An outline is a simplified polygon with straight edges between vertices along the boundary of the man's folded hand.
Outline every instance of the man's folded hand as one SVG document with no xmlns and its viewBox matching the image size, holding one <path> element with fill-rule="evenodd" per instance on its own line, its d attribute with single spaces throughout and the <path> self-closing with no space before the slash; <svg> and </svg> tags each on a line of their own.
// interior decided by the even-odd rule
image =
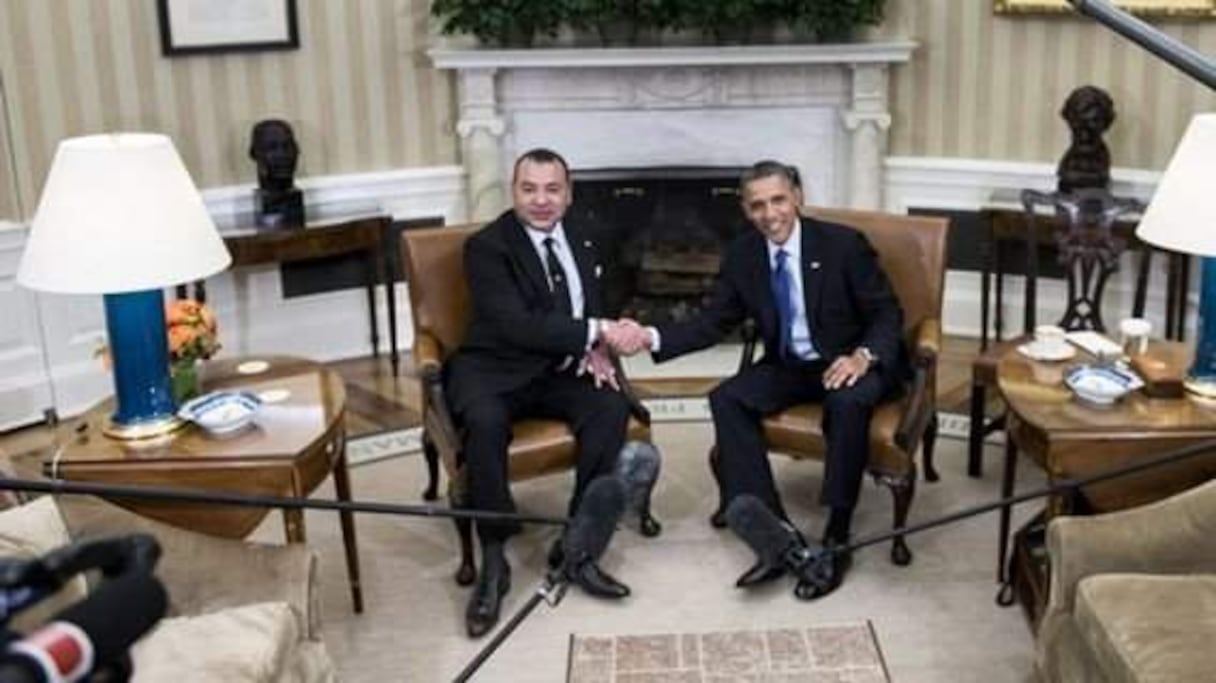
<svg viewBox="0 0 1216 683">
<path fill-rule="evenodd" d="M 591 374 L 597 388 L 604 386 L 605 384 L 615 390 L 620 390 L 616 377 L 616 370 L 606 346 L 599 345 L 586 352 L 580 363 L 578 372 L 580 376 L 587 373 Z"/>
</svg>

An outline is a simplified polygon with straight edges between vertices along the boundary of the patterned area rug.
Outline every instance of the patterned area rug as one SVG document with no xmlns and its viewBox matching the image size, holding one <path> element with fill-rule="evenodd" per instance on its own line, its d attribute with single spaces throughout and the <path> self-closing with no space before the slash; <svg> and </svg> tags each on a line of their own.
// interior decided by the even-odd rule
<svg viewBox="0 0 1216 683">
<path fill-rule="evenodd" d="M 863 622 L 809 627 L 802 629 L 751 630 L 727 632 L 606 636 L 577 634 L 572 637 L 569 661 L 568 683 L 886 683 L 890 679 L 871 623 Z"/>
</svg>

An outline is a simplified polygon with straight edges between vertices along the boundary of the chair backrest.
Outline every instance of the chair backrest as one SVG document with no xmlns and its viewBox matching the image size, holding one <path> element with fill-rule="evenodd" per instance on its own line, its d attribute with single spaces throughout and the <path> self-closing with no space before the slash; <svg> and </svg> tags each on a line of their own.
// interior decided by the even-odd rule
<svg viewBox="0 0 1216 683">
<path fill-rule="evenodd" d="M 903 309 L 905 332 L 912 331 L 926 318 L 941 319 L 945 276 L 946 249 L 949 221 L 946 217 L 901 215 L 870 211 L 832 208 L 809 207 L 806 212 L 813 217 L 854 227 L 865 235 L 878 254 L 881 266 L 888 277 Z"/>
<path fill-rule="evenodd" d="M 409 288 L 415 334 L 430 334 L 441 344 L 441 353 L 445 358 L 457 349 L 465 337 L 471 312 L 463 259 L 463 248 L 466 240 L 480 228 L 482 224 L 403 231 L 400 248 Z"/>
</svg>

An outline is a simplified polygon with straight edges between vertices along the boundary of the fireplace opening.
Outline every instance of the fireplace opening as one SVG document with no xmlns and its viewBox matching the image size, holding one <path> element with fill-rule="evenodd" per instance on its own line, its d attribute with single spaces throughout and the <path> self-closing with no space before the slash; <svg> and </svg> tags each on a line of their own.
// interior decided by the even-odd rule
<svg viewBox="0 0 1216 683">
<path fill-rule="evenodd" d="M 650 167 L 646 168 L 573 170 L 574 200 L 567 214 L 591 234 L 600 252 L 604 268 L 601 284 L 607 316 L 634 318 L 646 324 L 680 321 L 691 317 L 709 299 L 725 245 L 749 227 L 739 202 L 737 184 L 743 167 Z"/>
</svg>

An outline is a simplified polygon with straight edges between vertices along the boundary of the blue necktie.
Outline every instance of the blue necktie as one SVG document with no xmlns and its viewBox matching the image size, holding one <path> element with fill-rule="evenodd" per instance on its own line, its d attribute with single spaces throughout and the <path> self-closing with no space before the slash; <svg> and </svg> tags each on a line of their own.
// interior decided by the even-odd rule
<svg viewBox="0 0 1216 683">
<path fill-rule="evenodd" d="M 786 261 L 789 254 L 783 248 L 776 251 L 776 265 L 772 272 L 772 280 L 771 285 L 777 308 L 781 333 L 779 351 L 782 358 L 792 357 L 794 353 L 792 337 L 792 328 L 794 317 L 794 311 L 792 295 L 793 288 L 789 272 L 786 266 Z"/>
</svg>

